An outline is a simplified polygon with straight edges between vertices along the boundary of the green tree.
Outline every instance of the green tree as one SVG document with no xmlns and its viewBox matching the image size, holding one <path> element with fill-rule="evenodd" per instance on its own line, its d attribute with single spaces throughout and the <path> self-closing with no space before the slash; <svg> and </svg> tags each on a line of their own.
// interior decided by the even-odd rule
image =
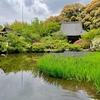
<svg viewBox="0 0 100 100">
<path fill-rule="evenodd" d="M 8 46 L 8 52 L 25 52 L 27 47 L 26 46 L 25 40 L 21 35 L 20 37 L 16 35 L 18 34 L 15 33 L 8 33 L 7 36 L 6 42 L 7 41 L 9 45 Z"/>
<path fill-rule="evenodd" d="M 38 18 L 35 18 L 32 22 L 31 20 L 31 24 L 33 31 L 33 33 L 38 34 L 42 37 L 46 35 L 45 27 L 43 22 L 38 20 Z"/>
<path fill-rule="evenodd" d="M 60 24 L 57 22 L 49 22 L 46 26 L 46 33 L 48 33 L 48 35 L 52 35 L 51 34 L 60 30 Z"/>
<path fill-rule="evenodd" d="M 28 26 L 30 26 L 25 22 L 23 22 L 23 23 L 19 21 L 16 20 L 10 25 L 13 30 L 19 33 L 22 33 L 22 30 Z"/>
</svg>

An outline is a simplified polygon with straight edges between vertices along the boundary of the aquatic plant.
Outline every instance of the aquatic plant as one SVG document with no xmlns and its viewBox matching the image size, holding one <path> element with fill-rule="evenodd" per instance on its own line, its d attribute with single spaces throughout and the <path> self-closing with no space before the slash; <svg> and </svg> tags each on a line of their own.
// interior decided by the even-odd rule
<svg viewBox="0 0 100 100">
<path fill-rule="evenodd" d="M 99 60 L 100 56 L 100 52 L 83 53 L 81 52 L 72 52 L 72 53 L 56 54 L 50 54 L 43 56 L 40 60 L 39 58 L 38 65 L 39 69 L 45 73 L 52 76 L 57 77 L 65 78 L 70 80 L 73 79 L 78 80 L 82 80 L 83 82 L 83 80 L 95 82 L 94 83 L 98 91 L 100 91 L 100 71 L 99 73 L 100 69 L 100 62 Z"/>
</svg>

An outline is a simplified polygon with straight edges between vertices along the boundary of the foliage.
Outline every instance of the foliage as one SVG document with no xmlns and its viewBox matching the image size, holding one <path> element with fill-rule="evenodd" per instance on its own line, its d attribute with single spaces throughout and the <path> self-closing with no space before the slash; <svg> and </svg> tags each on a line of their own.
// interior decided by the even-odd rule
<svg viewBox="0 0 100 100">
<path fill-rule="evenodd" d="M 39 59 L 38 64 L 39 69 L 45 73 L 51 75 L 55 77 L 59 77 L 69 79 L 82 80 L 93 81 L 95 86 L 96 86 L 97 90 L 100 91 L 100 71 L 99 73 L 100 69 L 100 63 L 99 59 L 100 57 L 100 53 L 98 52 L 94 53 L 94 52 L 86 54 L 83 54 L 79 52 L 79 53 L 76 52 L 72 54 L 71 53 L 59 54 L 60 55 L 56 54 L 50 54 L 46 55 L 43 57 Z"/>
<path fill-rule="evenodd" d="M 7 46 L 6 37 L 1 35 L 0 36 L 0 53 L 5 52 L 6 52 L 7 48 Z"/>
<path fill-rule="evenodd" d="M 100 38 L 94 38 L 92 41 L 91 46 L 91 50 L 98 51 L 100 51 Z"/>
<path fill-rule="evenodd" d="M 64 51 L 67 47 L 68 49 L 69 44 L 64 40 L 51 40 L 53 41 L 46 42 L 45 45 L 46 49 L 58 49 L 59 52 L 59 50 Z"/>
<path fill-rule="evenodd" d="M 87 49 L 90 48 L 90 42 L 89 42 L 85 40 L 80 39 L 80 40 L 75 41 L 74 44 L 80 45 L 83 49 Z"/>
<path fill-rule="evenodd" d="M 5 36 L 0 35 L 0 42 L 5 42 L 7 37 Z"/>
<path fill-rule="evenodd" d="M 22 33 L 22 30 L 30 25 L 25 22 L 22 23 L 22 22 L 15 20 L 14 22 L 10 24 L 6 23 L 5 24 L 4 26 L 10 28 L 11 28 L 18 33 Z"/>
<path fill-rule="evenodd" d="M 38 20 L 38 18 L 36 18 L 31 22 L 32 30 L 33 28 L 33 33 L 38 34 L 42 37 L 47 35 L 44 24 L 43 22 Z"/>
<path fill-rule="evenodd" d="M 70 44 L 69 46 L 69 50 L 72 51 L 82 51 L 82 49 L 81 45 L 75 44 Z"/>
<path fill-rule="evenodd" d="M 53 40 L 52 36 L 46 36 L 42 38 L 41 38 L 40 42 L 45 43 L 49 43 L 49 42 L 53 41 Z"/>
<path fill-rule="evenodd" d="M 83 11 L 81 15 L 82 17 L 82 21 L 84 24 L 84 28 L 86 29 L 90 29 L 88 30 L 98 28 L 100 27 L 100 0 L 93 0 L 90 4 L 86 5 L 86 7 L 84 11 L 84 13 Z"/>
<path fill-rule="evenodd" d="M 32 46 L 32 51 L 37 52 L 44 52 L 45 47 L 43 43 L 34 43 Z"/>
<path fill-rule="evenodd" d="M 49 22 L 46 26 L 46 33 L 48 33 L 48 35 L 52 35 L 51 34 L 60 30 L 60 26 L 58 22 Z"/>
<path fill-rule="evenodd" d="M 81 13 L 83 12 L 84 8 L 84 6 L 79 3 L 74 3 L 76 4 L 70 4 L 65 6 L 61 12 L 61 13 L 62 16 L 66 16 L 68 19 L 68 21 L 79 21 L 81 19 L 79 18 Z"/>
<path fill-rule="evenodd" d="M 51 41 L 58 40 L 65 40 L 67 43 L 67 36 L 65 35 L 61 32 L 56 32 L 52 33 L 52 36 L 46 36 L 42 38 L 41 37 L 41 42 L 46 43 L 50 43 Z"/>
<path fill-rule="evenodd" d="M 6 52 L 7 49 L 6 42 L 1 42 L 0 40 L 0 53 L 5 52 Z"/>
<path fill-rule="evenodd" d="M 19 37 L 15 34 L 17 33 L 8 33 L 7 36 L 7 40 L 9 44 L 8 48 L 8 52 L 25 52 L 26 50 L 25 45 L 26 47 L 26 44 L 23 37 Z"/>
<path fill-rule="evenodd" d="M 99 35 L 100 35 L 100 29 L 92 29 L 94 30 L 90 30 L 87 34 L 84 34 L 80 37 L 84 40 L 91 41 L 93 38 Z"/>
<path fill-rule="evenodd" d="M 38 41 L 39 41 L 40 37 L 40 35 L 38 34 L 31 33 L 23 32 L 22 36 L 24 37 L 26 42 L 29 43 L 33 44 L 31 43 Z"/>
<path fill-rule="evenodd" d="M 66 40 L 67 42 L 67 35 L 66 35 L 61 32 L 55 32 L 53 33 L 52 34 L 52 38 L 55 40 Z"/>
</svg>

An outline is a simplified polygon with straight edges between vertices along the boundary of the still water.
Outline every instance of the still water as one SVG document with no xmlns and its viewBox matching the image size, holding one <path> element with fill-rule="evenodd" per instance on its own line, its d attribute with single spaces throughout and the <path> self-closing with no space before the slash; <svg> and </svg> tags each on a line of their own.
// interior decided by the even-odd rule
<svg viewBox="0 0 100 100">
<path fill-rule="evenodd" d="M 87 82 L 69 81 L 64 79 L 56 78 L 51 77 L 40 72 L 37 66 L 37 62 L 39 58 L 43 56 L 43 54 L 35 54 L 29 53 L 31 54 L 10 54 L 6 56 L 8 57 L 1 57 L 0 55 L 0 100 L 100 100 L 100 96 L 96 94 L 96 90 L 94 86 L 91 82 Z"/>
</svg>

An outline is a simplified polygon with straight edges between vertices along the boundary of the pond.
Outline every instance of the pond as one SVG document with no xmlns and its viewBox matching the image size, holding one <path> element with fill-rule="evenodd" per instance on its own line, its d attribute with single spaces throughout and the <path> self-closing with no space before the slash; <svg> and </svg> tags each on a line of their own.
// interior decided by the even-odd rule
<svg viewBox="0 0 100 100">
<path fill-rule="evenodd" d="M 100 96 L 95 94 L 96 92 L 96 90 L 92 82 L 86 82 L 70 81 L 63 79 L 51 77 L 40 72 L 37 66 L 37 62 L 39 58 L 43 56 L 43 54 L 39 53 L 37 54 L 33 53 L 30 53 L 26 54 L 10 54 L 4 57 L 0 56 L 0 100 L 100 100 Z"/>
</svg>

